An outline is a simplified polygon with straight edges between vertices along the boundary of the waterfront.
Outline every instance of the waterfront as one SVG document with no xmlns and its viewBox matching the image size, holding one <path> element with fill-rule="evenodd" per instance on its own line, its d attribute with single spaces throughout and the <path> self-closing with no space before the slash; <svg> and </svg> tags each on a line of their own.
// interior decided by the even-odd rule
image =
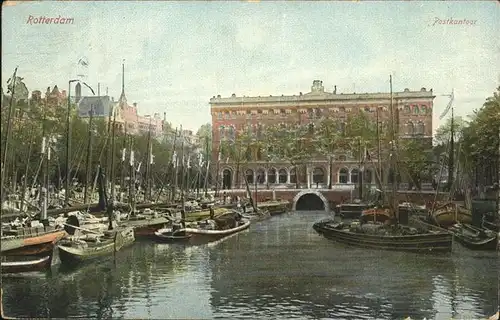
<svg viewBox="0 0 500 320">
<path fill-rule="evenodd" d="M 3 276 L 4 310 L 8 316 L 65 318 L 69 317 L 98 318 L 151 318 L 155 319 L 188 318 L 317 319 L 321 318 L 344 319 L 401 319 L 410 315 L 413 319 L 479 319 L 496 313 L 498 303 L 498 276 L 496 272 L 498 261 L 497 252 L 472 252 L 456 245 L 452 255 L 419 255 L 399 252 L 373 251 L 345 246 L 328 241 L 315 233 L 311 224 L 325 216 L 324 212 L 296 212 L 251 225 L 250 229 L 218 243 L 198 247 L 140 242 L 116 254 L 116 259 L 91 264 L 73 271 L 56 271 L 46 274 Z"/>
</svg>

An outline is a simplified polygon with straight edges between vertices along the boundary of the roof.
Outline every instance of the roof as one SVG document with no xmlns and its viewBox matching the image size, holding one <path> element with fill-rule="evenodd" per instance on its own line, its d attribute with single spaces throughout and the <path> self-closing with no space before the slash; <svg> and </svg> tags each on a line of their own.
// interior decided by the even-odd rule
<svg viewBox="0 0 500 320">
<path fill-rule="evenodd" d="M 114 103 L 109 96 L 84 96 L 77 102 L 78 113 L 80 117 L 88 117 L 91 109 L 92 108 L 94 112 L 93 115 L 96 116 L 109 116 L 111 113 L 112 107 Z"/>
</svg>

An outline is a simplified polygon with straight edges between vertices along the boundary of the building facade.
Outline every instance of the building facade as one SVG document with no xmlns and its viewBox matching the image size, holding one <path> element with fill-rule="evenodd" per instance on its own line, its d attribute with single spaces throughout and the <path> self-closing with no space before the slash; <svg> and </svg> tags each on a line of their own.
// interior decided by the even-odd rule
<svg viewBox="0 0 500 320">
<path fill-rule="evenodd" d="M 387 122 L 390 117 L 391 93 L 337 93 L 336 85 L 332 92 L 325 91 L 322 81 L 315 79 L 309 93 L 288 96 L 248 97 L 239 97 L 234 94 L 230 97 L 223 98 L 219 95 L 210 99 L 212 122 L 212 168 L 214 176 L 218 174 L 220 187 L 224 189 L 242 188 L 245 176 L 250 183 L 256 182 L 261 187 L 289 187 L 297 183 L 303 187 L 325 187 L 331 183 L 335 185 L 357 185 L 360 174 L 359 161 L 346 154 L 334 154 L 331 173 L 329 159 L 310 159 L 303 174 L 295 172 L 294 167 L 284 161 L 273 162 L 255 161 L 243 164 L 239 171 L 239 177 L 236 177 L 236 164 L 229 159 L 219 159 L 219 147 L 222 140 L 233 139 L 239 131 L 246 130 L 250 126 L 254 132 L 265 130 L 266 126 L 313 123 L 323 118 L 333 118 L 344 124 L 349 115 L 358 112 L 364 112 L 375 124 L 377 115 L 381 122 Z M 422 87 L 418 92 L 407 89 L 401 92 L 393 92 L 392 97 L 393 109 L 399 111 L 399 133 L 400 137 L 424 139 L 430 146 L 432 142 L 432 113 L 434 96 L 432 91 Z M 364 169 L 365 182 L 372 183 L 374 166 L 367 165 Z M 388 172 L 383 175 L 384 182 L 388 180 Z"/>
</svg>

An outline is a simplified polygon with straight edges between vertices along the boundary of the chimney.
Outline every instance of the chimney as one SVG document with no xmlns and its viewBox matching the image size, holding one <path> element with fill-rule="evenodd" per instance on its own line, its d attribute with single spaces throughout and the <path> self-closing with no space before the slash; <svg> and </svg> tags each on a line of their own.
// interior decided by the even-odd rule
<svg viewBox="0 0 500 320">
<path fill-rule="evenodd" d="M 137 108 L 137 103 L 135 101 L 133 104 L 134 108 Z"/>
<path fill-rule="evenodd" d="M 338 93 L 337 92 L 337 87 L 335 84 L 334 89 L 333 95 L 334 94 Z"/>
<path fill-rule="evenodd" d="M 164 120 L 162 120 L 166 122 L 166 112 L 164 112 Z"/>
</svg>

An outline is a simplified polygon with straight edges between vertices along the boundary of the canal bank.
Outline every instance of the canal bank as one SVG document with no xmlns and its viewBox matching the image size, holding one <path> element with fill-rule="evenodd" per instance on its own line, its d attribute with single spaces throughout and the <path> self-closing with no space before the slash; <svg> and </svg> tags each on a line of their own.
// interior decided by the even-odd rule
<svg viewBox="0 0 500 320">
<path fill-rule="evenodd" d="M 312 227 L 313 223 L 326 216 L 324 212 L 294 212 L 254 224 L 248 230 L 214 245 L 194 247 L 141 242 L 116 254 L 116 258 L 80 268 L 74 271 L 54 271 L 53 273 L 3 277 L 4 311 L 7 316 L 32 317 L 136 318 L 170 319 L 189 318 L 316 319 L 320 318 L 343 319 L 402 319 L 409 316 L 414 319 L 486 318 L 497 311 L 498 299 L 496 266 L 498 262 L 496 252 L 472 252 L 458 246 L 454 254 L 439 256 L 424 256 L 401 252 L 373 251 L 333 243 L 316 234 Z"/>
</svg>

